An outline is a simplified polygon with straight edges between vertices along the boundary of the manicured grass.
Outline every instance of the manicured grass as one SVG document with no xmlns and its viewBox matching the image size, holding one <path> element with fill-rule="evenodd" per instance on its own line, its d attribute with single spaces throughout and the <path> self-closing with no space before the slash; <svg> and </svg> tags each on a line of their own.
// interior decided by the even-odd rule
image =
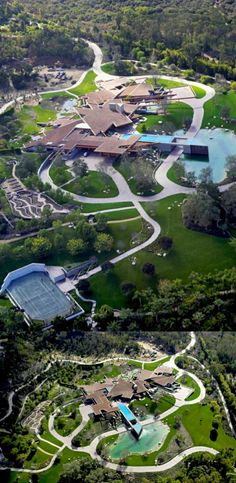
<svg viewBox="0 0 236 483">
<path fill-rule="evenodd" d="M 104 213 L 104 215 L 108 221 L 115 221 L 127 219 L 131 219 L 135 217 L 140 216 L 138 211 L 134 208 L 132 208 L 130 209 L 118 211 L 112 211 L 108 213 Z"/>
<path fill-rule="evenodd" d="M 146 397 L 140 400 L 134 400 L 129 406 L 132 410 L 136 409 L 140 409 L 141 410 L 147 414 L 155 414 L 157 410 L 159 414 L 160 413 L 163 413 L 175 404 L 175 397 L 169 394 L 165 394 L 157 401 L 153 400 L 148 397 Z"/>
<path fill-rule="evenodd" d="M 151 204 L 143 203 L 144 207 L 151 216 L 160 223 L 162 230 L 162 235 L 166 235 L 172 238 L 174 246 L 166 258 L 158 257 L 157 269 L 161 277 L 172 279 L 177 277 L 186 279 L 191 272 L 197 272 L 206 274 L 216 269 L 221 270 L 232 267 L 235 263 L 235 253 L 227 239 L 225 239 L 195 231 L 185 228 L 182 222 L 181 209 L 178 205 L 186 196 L 182 195 L 177 195 Z"/>
<path fill-rule="evenodd" d="M 74 96 L 68 92 L 66 91 L 60 91 L 58 92 L 51 92 L 43 94 L 41 94 L 41 97 L 46 100 L 51 99 L 58 97 L 63 97 L 74 98 Z"/>
<path fill-rule="evenodd" d="M 182 408 L 178 413 L 180 412 L 182 416 L 182 421 L 186 429 L 189 433 L 195 446 L 209 446 L 214 448 L 217 450 L 232 448 L 236 451 L 236 441 L 233 437 L 226 434 L 223 429 L 222 424 L 219 425 L 218 432 L 218 436 L 216 441 L 212 441 L 210 438 L 210 434 L 212 427 L 212 422 L 214 418 L 214 414 L 213 413 L 208 405 L 196 404 L 190 407 Z"/>
<path fill-rule="evenodd" d="M 81 211 L 81 212 L 92 213 L 98 211 L 106 210 L 110 209 L 110 210 L 119 208 L 128 207 L 132 207 L 134 203 L 130 202 L 126 202 L 108 203 L 103 202 L 105 203 L 81 203 L 81 205 L 79 207 Z"/>
<path fill-rule="evenodd" d="M 156 368 L 160 366 L 164 363 L 168 361 L 169 361 L 170 357 L 171 356 L 168 356 L 159 361 L 149 362 L 151 363 L 145 363 L 144 365 L 144 369 L 152 371 L 156 369 Z"/>
<path fill-rule="evenodd" d="M 132 166 L 130 171 L 127 166 L 126 166 L 118 160 L 113 164 L 113 165 L 116 170 L 119 171 L 126 180 L 131 190 L 134 194 L 140 194 L 136 187 L 136 185 L 135 176 L 131 176 L 132 170 Z M 162 191 L 164 189 L 161 185 L 154 181 L 152 189 L 141 193 L 144 196 L 150 196 L 154 194 L 156 194 Z M 135 164 L 135 158 L 134 160 L 130 160 L 130 164 L 131 163 Z M 153 171 L 154 174 L 154 167 L 152 167 Z"/>
<path fill-rule="evenodd" d="M 168 89 L 169 89 L 177 87 L 185 86 L 185 84 L 180 81 L 176 81 L 160 78 L 158 78 L 158 83 L 162 86 Z"/>
<path fill-rule="evenodd" d="M 236 119 L 236 92 L 230 91 L 226 94 L 218 94 L 212 99 L 205 103 L 204 108 L 204 115 L 202 127 L 204 128 L 209 127 L 222 127 L 227 128 L 236 132 L 236 124 L 231 122 L 227 120 L 222 119 L 222 109 L 225 107 L 229 109 L 229 117 L 235 119 Z"/>
<path fill-rule="evenodd" d="M 181 181 L 177 175 L 176 171 L 176 167 L 175 164 L 173 164 L 168 171 L 167 174 L 168 179 L 169 179 L 175 183 L 179 184 L 180 185 L 181 185 Z"/>
<path fill-rule="evenodd" d="M 190 86 L 195 94 L 196 98 L 200 98 L 198 99 L 205 97 L 206 93 L 206 92 L 203 88 L 196 86 L 192 85 Z"/>
<path fill-rule="evenodd" d="M 24 106 L 18 114 L 18 118 L 21 122 L 23 127 L 23 133 L 26 134 L 31 135 L 35 134 L 40 131 L 40 127 L 36 123 L 47 123 L 52 120 L 56 119 L 56 112 L 52 110 L 43 108 L 39 105 L 35 106 Z"/>
<path fill-rule="evenodd" d="M 30 460 L 26 460 L 24 464 L 24 468 L 32 468 L 36 469 L 41 468 L 47 465 L 50 461 L 52 457 L 42 452 L 38 449 L 34 455 Z"/>
<path fill-rule="evenodd" d="M 187 376 L 182 376 L 182 377 L 178 379 L 178 382 L 184 386 L 194 389 L 194 392 L 184 400 L 189 401 L 196 399 L 200 394 L 200 388 L 198 385 L 190 376 L 186 375 Z"/>
<path fill-rule="evenodd" d="M 0 299 L 0 309 L 1 307 L 5 308 L 9 308 L 12 307 L 12 304 L 9 299 L 1 298 Z"/>
<path fill-rule="evenodd" d="M 127 280 L 134 283 L 139 291 L 149 287 L 155 290 L 157 286 L 157 279 L 155 275 L 154 278 L 143 276 L 142 268 L 144 263 L 149 262 L 155 265 L 157 275 L 162 279 L 168 279 L 172 280 L 178 278 L 186 280 L 192 272 L 197 272 L 205 274 L 212 272 L 216 269 L 221 270 L 234 266 L 235 262 L 235 252 L 229 243 L 227 239 L 220 238 L 195 231 L 185 228 L 182 222 L 181 209 L 178 205 L 186 196 L 182 195 L 176 195 L 157 202 L 150 203 L 146 202 L 142 204 L 146 211 L 156 220 L 160 223 L 162 230 L 160 234 L 170 236 L 173 240 L 173 247 L 166 257 L 157 256 L 158 248 L 153 252 L 144 250 L 136 254 L 136 262 L 133 266 L 130 258 L 116 264 L 112 272 L 106 274 L 100 273 L 91 278 L 92 295 L 97 301 L 98 307 L 109 300 L 109 305 L 115 308 L 120 308 L 128 305 L 128 299 L 121 292 L 120 285 L 123 281 Z M 170 211 L 167 207 L 171 207 Z"/>
<path fill-rule="evenodd" d="M 39 475 L 39 483 L 56 483 L 59 481 L 59 477 L 65 464 L 70 462 L 73 460 L 80 459 L 86 457 L 86 458 L 90 458 L 90 456 L 86 453 L 80 452 L 76 452 L 67 448 L 66 448 L 59 454 L 60 460 L 59 462 L 54 464 L 50 469 L 40 474 Z"/>
<path fill-rule="evenodd" d="M 39 123 L 47 123 L 52 120 L 56 119 L 56 112 L 53 110 L 49 109 L 45 109 L 43 108 L 39 105 L 35 106 L 34 106 L 31 108 L 34 113 L 36 117 L 36 122 Z"/>
<path fill-rule="evenodd" d="M 97 88 L 95 82 L 96 75 L 91 69 L 86 75 L 84 79 L 81 84 L 80 84 L 76 87 L 69 90 L 69 92 L 70 92 L 78 96 L 80 96 L 85 95 L 85 94 L 96 90 Z"/>
<path fill-rule="evenodd" d="M 54 454 L 55 452 L 59 449 L 54 446 L 50 444 L 40 440 L 39 441 L 38 447 L 43 449 L 45 451 L 49 453 Z"/>
<path fill-rule="evenodd" d="M 50 469 L 38 474 L 39 479 L 39 483 L 58 483 L 60 475 L 62 471 L 64 464 L 68 463 L 73 460 L 80 459 L 85 457 L 90 458 L 88 454 L 79 451 L 79 453 L 66 448 L 59 454 L 59 461 L 53 465 Z M 21 473 L 17 473 L 13 471 L 10 475 L 9 483 L 18 482 L 23 483 L 27 483 L 31 481 L 31 474 Z"/>
<path fill-rule="evenodd" d="M 43 432 L 39 434 L 42 438 L 55 444 L 60 447 L 61 445 L 62 447 L 63 443 L 55 438 L 50 432 L 48 428 L 48 420 L 47 422 L 46 419 L 43 422 Z"/>
<path fill-rule="evenodd" d="M 76 404 L 71 404 L 64 408 L 61 408 L 60 413 L 55 419 L 54 421 L 54 425 L 57 432 L 62 436 L 67 436 L 79 426 L 82 420 L 81 414 L 80 414 L 78 405 Z M 70 416 L 71 412 L 74 409 L 72 408 L 76 408 L 76 417 L 74 418 Z"/>
<path fill-rule="evenodd" d="M 102 71 L 108 74 L 114 75 L 115 74 L 114 67 L 114 63 L 112 62 L 108 62 L 110 63 L 106 63 L 101 66 Z"/>
<path fill-rule="evenodd" d="M 92 197 L 99 197 L 103 198 L 110 197 L 114 197 L 118 195 L 118 189 L 115 184 L 111 177 L 105 173 L 101 173 L 96 171 L 90 171 L 87 175 L 81 178 L 77 178 L 70 183 L 66 185 L 64 189 L 72 193 Z"/>
<path fill-rule="evenodd" d="M 70 171 L 68 171 L 68 167 L 64 164 L 62 166 L 58 166 L 53 163 L 50 169 L 49 174 L 54 183 L 58 186 L 60 186 L 72 179 L 73 179 L 73 177 Z"/>
<path fill-rule="evenodd" d="M 141 132 L 153 130 L 157 126 L 160 130 L 160 125 L 159 121 L 162 121 L 163 124 L 167 122 L 173 125 L 174 130 L 182 129 L 184 124 L 188 121 L 191 121 L 193 116 L 193 109 L 188 105 L 181 102 L 171 102 L 167 107 L 167 113 L 164 115 L 148 115 L 146 121 L 139 124 L 137 128 L 137 131 Z"/>
</svg>

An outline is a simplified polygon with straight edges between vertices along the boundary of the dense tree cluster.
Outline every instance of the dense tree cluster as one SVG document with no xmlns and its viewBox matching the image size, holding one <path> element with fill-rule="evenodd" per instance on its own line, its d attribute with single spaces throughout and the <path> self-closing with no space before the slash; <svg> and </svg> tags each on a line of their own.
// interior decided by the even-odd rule
<svg viewBox="0 0 236 483">
<path fill-rule="evenodd" d="M 108 329 L 113 331 L 122 330 L 128 330 L 132 331 L 141 330 L 217 330 L 232 330 L 234 326 L 236 282 L 236 273 L 235 268 L 221 272 L 216 272 L 206 275 L 192 274 L 186 284 L 180 280 L 170 281 L 161 281 L 156 293 L 149 288 L 140 292 L 135 290 L 134 284 L 128 281 L 122 282 L 121 290 L 129 298 L 129 308 L 121 310 L 118 316 L 115 317 L 113 309 L 106 306 L 101 307 L 96 316 L 96 320 L 103 330 Z M 105 311 L 103 307 L 107 307 Z"/>
</svg>

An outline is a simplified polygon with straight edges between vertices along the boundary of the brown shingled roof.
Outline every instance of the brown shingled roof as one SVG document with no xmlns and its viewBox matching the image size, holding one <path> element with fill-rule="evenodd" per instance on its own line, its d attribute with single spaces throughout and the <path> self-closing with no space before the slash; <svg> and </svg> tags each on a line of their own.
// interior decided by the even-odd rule
<svg viewBox="0 0 236 483">
<path fill-rule="evenodd" d="M 113 99 L 115 95 L 115 94 L 110 92 L 110 91 L 103 89 L 104 90 L 92 92 L 85 95 L 84 97 L 89 105 L 97 105 L 102 104 Z"/>
<path fill-rule="evenodd" d="M 79 114 L 83 117 L 84 121 L 88 124 L 92 131 L 95 136 L 101 133 L 106 133 L 110 128 L 115 127 L 120 127 L 132 124 L 132 122 L 129 117 L 124 114 L 123 113 L 111 110 L 110 105 L 105 105 L 101 107 L 95 106 L 91 109 L 89 108 L 79 108 L 78 110 Z"/>
<path fill-rule="evenodd" d="M 130 97 L 140 97 L 144 96 L 145 97 L 150 95 L 150 91 L 152 90 L 152 86 L 145 83 L 145 82 L 137 84 L 131 85 L 130 85 L 126 87 L 119 93 L 117 97 L 119 98 Z"/>
<path fill-rule="evenodd" d="M 110 391 L 108 396 L 112 398 L 121 397 L 125 398 L 126 399 L 131 399 L 133 395 L 134 391 L 133 387 L 133 383 L 132 383 L 128 381 L 122 380 L 120 381 L 112 387 L 111 391 Z"/>
<path fill-rule="evenodd" d="M 164 387 L 168 385 L 172 385 L 175 381 L 175 378 L 171 376 L 155 376 L 150 379 L 154 382 L 154 383 Z"/>
</svg>

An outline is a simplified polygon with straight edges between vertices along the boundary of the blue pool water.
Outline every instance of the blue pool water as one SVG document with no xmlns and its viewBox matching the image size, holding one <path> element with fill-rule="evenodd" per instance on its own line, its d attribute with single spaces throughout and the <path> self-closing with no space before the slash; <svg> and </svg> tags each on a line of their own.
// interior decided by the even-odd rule
<svg viewBox="0 0 236 483">
<path fill-rule="evenodd" d="M 204 129 L 200 130 L 196 137 L 188 141 L 199 144 L 208 145 L 209 151 L 209 160 L 202 157 L 194 157 L 183 155 L 181 158 L 184 162 L 186 170 L 195 172 L 196 176 L 200 175 L 202 169 L 210 166 L 212 170 L 213 182 L 219 182 L 223 180 L 225 176 L 225 164 L 227 156 L 232 155 L 236 155 L 236 135 L 231 132 L 227 132 L 223 129 L 219 128 L 219 129 L 210 130 Z M 183 134 L 179 132 L 175 134 Z"/>
<path fill-rule="evenodd" d="M 118 403 L 118 407 L 120 411 L 126 419 L 126 420 L 131 421 L 136 419 L 135 415 L 133 413 L 126 405 L 122 403 Z"/>
<path fill-rule="evenodd" d="M 172 142 L 175 136 L 163 135 L 162 135 L 143 134 L 142 134 L 139 140 L 142 142 L 160 143 L 161 142 L 168 143 Z M 123 134 L 121 137 L 126 140 L 130 138 L 133 135 L 131 134 Z"/>
</svg>

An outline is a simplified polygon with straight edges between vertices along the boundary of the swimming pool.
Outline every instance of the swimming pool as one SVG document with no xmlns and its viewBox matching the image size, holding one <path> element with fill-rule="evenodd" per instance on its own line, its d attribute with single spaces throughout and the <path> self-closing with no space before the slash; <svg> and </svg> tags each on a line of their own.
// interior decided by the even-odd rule
<svg viewBox="0 0 236 483">
<path fill-rule="evenodd" d="M 155 143 L 170 143 L 174 141 L 175 136 L 163 135 L 142 134 L 140 138 L 138 139 L 140 140 L 138 141 L 150 143 L 148 142 Z M 131 134 L 123 134 L 121 137 L 126 140 L 130 138 L 133 135 Z"/>
<path fill-rule="evenodd" d="M 223 129 L 219 128 L 218 129 L 210 130 L 204 129 L 200 130 L 196 137 L 187 142 L 191 143 L 195 141 L 204 145 L 207 145 L 209 149 L 209 161 L 202 157 L 183 155 L 180 157 L 184 162 L 187 172 L 194 171 L 198 178 L 203 168 L 210 166 L 212 170 L 213 182 L 219 182 L 223 180 L 225 176 L 225 165 L 227 156 L 236 155 L 236 135 L 231 132 L 227 132 Z M 175 134 L 179 136 L 179 132 Z"/>
<path fill-rule="evenodd" d="M 130 432 L 120 435 L 114 444 L 110 448 L 109 456 L 113 459 L 120 459 L 125 457 L 131 454 L 135 454 L 137 453 L 142 454 L 153 451 L 159 448 L 164 441 L 169 431 L 169 427 L 165 424 L 160 421 L 147 425 L 143 427 L 143 430 L 138 440 Z"/>
</svg>

